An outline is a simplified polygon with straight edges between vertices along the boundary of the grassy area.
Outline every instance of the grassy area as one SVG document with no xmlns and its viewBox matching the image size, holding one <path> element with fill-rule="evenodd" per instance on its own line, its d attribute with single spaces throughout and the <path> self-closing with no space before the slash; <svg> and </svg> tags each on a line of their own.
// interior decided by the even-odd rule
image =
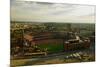
<svg viewBox="0 0 100 67">
<path fill-rule="evenodd" d="M 62 51 L 64 50 L 63 45 L 64 44 L 39 44 L 41 45 L 37 45 L 41 48 L 47 48 L 49 53 L 57 52 Z"/>
</svg>

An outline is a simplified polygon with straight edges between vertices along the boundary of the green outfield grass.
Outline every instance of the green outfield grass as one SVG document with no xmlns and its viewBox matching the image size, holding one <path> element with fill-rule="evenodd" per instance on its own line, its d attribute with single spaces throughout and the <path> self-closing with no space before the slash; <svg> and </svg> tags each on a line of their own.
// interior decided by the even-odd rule
<svg viewBox="0 0 100 67">
<path fill-rule="evenodd" d="M 63 45 L 64 44 L 39 44 L 41 45 L 37 45 L 42 49 L 47 48 L 48 52 L 48 53 L 59 52 L 64 50 Z"/>
</svg>

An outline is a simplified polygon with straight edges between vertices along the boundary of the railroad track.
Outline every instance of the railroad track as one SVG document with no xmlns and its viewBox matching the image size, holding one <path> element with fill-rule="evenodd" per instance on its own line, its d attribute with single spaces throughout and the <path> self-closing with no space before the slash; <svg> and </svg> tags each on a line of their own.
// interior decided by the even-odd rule
<svg viewBox="0 0 100 67">
<path fill-rule="evenodd" d="M 37 55 L 39 56 L 34 55 L 24 56 L 20 56 L 11 58 L 12 60 L 15 59 L 26 59 L 39 58 L 45 58 L 46 60 L 46 58 L 59 57 L 61 56 L 62 57 L 72 54 L 80 52 L 80 50 L 77 50 L 75 51 L 62 52 L 58 53 L 54 54 L 56 53 L 45 55 L 47 56 L 41 55 Z M 84 52 L 88 50 L 86 50 L 81 50 L 81 52 Z"/>
</svg>

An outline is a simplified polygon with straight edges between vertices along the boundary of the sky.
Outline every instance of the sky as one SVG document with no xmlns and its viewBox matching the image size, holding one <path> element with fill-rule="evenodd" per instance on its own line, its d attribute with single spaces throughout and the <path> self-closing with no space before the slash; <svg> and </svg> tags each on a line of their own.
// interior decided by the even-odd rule
<svg viewBox="0 0 100 67">
<path fill-rule="evenodd" d="M 21 21 L 36 22 L 62 22 L 66 23 L 70 22 L 75 23 L 95 23 L 95 6 L 91 5 L 83 5 L 75 4 L 59 3 L 50 3 L 44 2 L 24 1 L 11 0 L 11 21 Z"/>
</svg>

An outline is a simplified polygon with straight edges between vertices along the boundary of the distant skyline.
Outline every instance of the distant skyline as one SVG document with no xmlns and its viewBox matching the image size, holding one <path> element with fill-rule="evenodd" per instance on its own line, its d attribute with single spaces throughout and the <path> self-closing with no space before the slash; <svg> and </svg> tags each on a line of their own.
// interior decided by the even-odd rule
<svg viewBox="0 0 100 67">
<path fill-rule="evenodd" d="M 58 3 L 54 3 L 38 2 L 33 1 L 27 2 L 29 1 L 23 1 L 11 0 L 11 21 L 22 21 L 37 22 L 62 22 L 66 23 L 69 22 L 78 23 L 76 22 L 81 23 L 95 23 L 95 6 L 89 5 L 82 5 L 74 4 Z"/>
</svg>

